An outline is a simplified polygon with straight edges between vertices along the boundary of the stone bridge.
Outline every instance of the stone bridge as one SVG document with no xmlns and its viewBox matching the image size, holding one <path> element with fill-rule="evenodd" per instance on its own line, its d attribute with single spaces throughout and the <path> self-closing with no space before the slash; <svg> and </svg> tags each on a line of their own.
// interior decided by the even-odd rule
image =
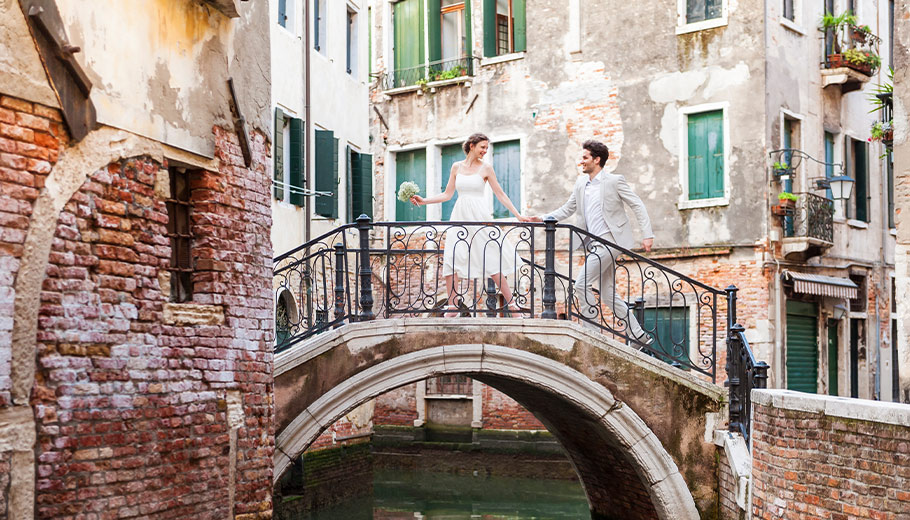
<svg viewBox="0 0 910 520">
<path fill-rule="evenodd" d="M 726 390 L 571 321 L 540 319 L 494 318 L 403 318 L 351 323 L 312 337 L 276 355 L 274 364 L 276 411 L 275 481 L 330 424 L 358 405 L 388 391 L 425 378 L 445 374 L 464 374 L 503 391 L 535 414 L 560 441 L 580 476 L 594 519 L 686 519 L 718 517 L 718 479 L 714 431 L 726 421 Z"/>
</svg>

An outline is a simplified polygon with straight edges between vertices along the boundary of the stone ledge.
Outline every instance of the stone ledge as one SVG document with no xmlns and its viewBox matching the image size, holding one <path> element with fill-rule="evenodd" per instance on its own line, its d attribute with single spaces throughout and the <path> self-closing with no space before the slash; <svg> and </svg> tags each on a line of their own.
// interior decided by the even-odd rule
<svg viewBox="0 0 910 520">
<path fill-rule="evenodd" d="M 0 409 L 0 452 L 17 451 L 26 451 L 31 452 L 34 448 L 36 440 L 36 429 L 33 412 L 30 406 L 15 406 L 15 407 Z"/>
<path fill-rule="evenodd" d="M 205 325 L 220 325 L 224 323 L 224 313 L 223 306 L 219 305 L 207 305 L 188 303 L 168 303 L 164 305 L 163 319 L 164 323 L 170 325 L 182 326 Z"/>
<path fill-rule="evenodd" d="M 751 396 L 753 404 L 788 410 L 807 412 L 848 419 L 859 420 L 910 427 L 910 405 L 903 404 L 833 396 L 825 396 L 787 390 L 754 389 Z"/>
</svg>

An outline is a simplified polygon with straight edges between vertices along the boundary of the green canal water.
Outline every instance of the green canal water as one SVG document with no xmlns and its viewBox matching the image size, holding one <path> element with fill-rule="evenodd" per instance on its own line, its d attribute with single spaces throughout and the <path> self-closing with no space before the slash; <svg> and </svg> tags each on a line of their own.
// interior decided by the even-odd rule
<svg viewBox="0 0 910 520">
<path fill-rule="evenodd" d="M 375 469 L 372 495 L 351 500 L 339 506 L 301 515 L 296 520 L 405 520 L 423 519 L 430 520 L 523 520 L 542 519 L 565 520 L 590 520 L 587 503 L 580 483 L 571 481 L 464 475 L 380 469 Z"/>
</svg>

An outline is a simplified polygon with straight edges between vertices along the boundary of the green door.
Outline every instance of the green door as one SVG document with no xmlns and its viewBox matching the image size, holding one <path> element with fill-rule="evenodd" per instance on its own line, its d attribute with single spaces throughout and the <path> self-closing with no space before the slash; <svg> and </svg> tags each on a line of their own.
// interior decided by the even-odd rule
<svg viewBox="0 0 910 520">
<path fill-rule="evenodd" d="M 818 367 L 818 339 L 817 334 L 818 314 L 816 304 L 800 302 L 788 301 L 786 306 L 787 312 L 786 327 L 786 355 L 787 389 L 812 393 L 817 393 Z"/>
<path fill-rule="evenodd" d="M 395 194 L 403 181 L 414 181 L 420 188 L 420 194 L 426 197 L 426 153 L 425 149 L 406 152 L 400 152 L 396 154 L 396 177 Z M 409 202 L 402 202 L 396 198 L 396 221 L 426 221 L 426 206 L 418 207 Z"/>
<path fill-rule="evenodd" d="M 514 141 L 498 142 L 493 145 L 493 167 L 500 185 L 515 207 L 519 209 L 521 205 L 520 194 L 520 141 Z M 511 216 L 511 212 L 494 197 L 493 218 L 505 218 Z"/>
<path fill-rule="evenodd" d="M 461 145 L 455 144 L 441 148 L 441 177 L 440 190 L 444 191 L 449 178 L 452 165 L 464 157 L 464 154 Z M 457 191 L 450 200 L 442 204 L 442 220 L 450 220 L 451 214 L 457 199 Z"/>
<path fill-rule="evenodd" d="M 688 370 L 690 364 L 689 355 L 689 313 L 687 307 L 659 307 L 659 308 L 645 308 L 641 325 L 645 330 L 654 332 L 656 341 L 650 346 L 655 352 L 654 356 L 670 364 L 679 363 L 683 369 Z"/>
<path fill-rule="evenodd" d="M 401 87 L 416 84 L 417 80 L 423 78 L 424 52 L 424 23 L 423 0 L 404 0 L 394 4 L 393 11 L 394 37 L 394 87 Z"/>
<path fill-rule="evenodd" d="M 373 217 L 372 196 L 372 155 L 368 154 L 362 154 L 355 151 L 351 151 L 350 156 L 350 173 L 351 173 L 349 194 L 350 200 L 348 221 L 352 222 L 362 214 Z"/>
<path fill-rule="evenodd" d="M 838 355 L 839 351 L 838 338 L 838 320 L 827 319 L 828 343 L 828 383 L 829 395 L 838 395 Z"/>
</svg>

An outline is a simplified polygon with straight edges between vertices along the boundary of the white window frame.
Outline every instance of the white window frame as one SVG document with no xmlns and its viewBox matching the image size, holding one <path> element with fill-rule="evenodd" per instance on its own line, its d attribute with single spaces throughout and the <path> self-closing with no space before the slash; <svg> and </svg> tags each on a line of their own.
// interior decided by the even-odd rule
<svg viewBox="0 0 910 520">
<path fill-rule="evenodd" d="M 678 209 L 691 209 L 729 205 L 731 185 L 730 180 L 730 160 L 732 147 L 730 140 L 729 110 L 730 102 L 716 102 L 691 106 L 681 107 L 678 112 L 678 141 L 680 145 L 678 153 L 679 171 L 679 182 L 681 189 L 680 197 L 678 203 Z M 687 124 L 689 115 L 722 110 L 724 149 L 724 196 L 705 199 L 689 199 L 688 174 L 688 128 Z"/>
<path fill-rule="evenodd" d="M 299 0 L 285 0 L 285 8 L 286 24 L 282 24 L 282 21 L 277 19 L 278 15 L 277 9 L 278 5 L 276 2 L 276 21 L 279 26 L 289 34 L 293 36 L 299 36 L 299 25 L 298 20 L 301 20 L 298 11 Z"/>
<path fill-rule="evenodd" d="M 313 0 L 312 23 L 312 33 L 314 37 L 312 50 L 325 57 L 328 57 L 327 49 L 328 47 L 328 23 L 327 12 L 329 9 L 330 0 Z M 319 43 L 315 38 L 319 36 L 323 36 L 323 45 L 317 46 Z M 322 26 L 323 31 L 318 31 L 320 17 L 325 22 Z M 315 6 L 320 3 L 324 6 L 321 11 Z M 317 14 L 322 14 L 318 18 Z"/>
<path fill-rule="evenodd" d="M 798 122 L 799 126 L 799 143 L 791 143 L 792 147 L 799 150 L 804 151 L 805 116 L 781 107 L 779 118 L 779 148 L 783 149 L 785 126 L 785 121 L 788 119 Z M 808 192 L 812 189 L 809 185 L 807 167 L 809 167 L 808 162 L 800 165 L 806 167 L 801 167 L 799 179 L 794 179 L 794 186 Z M 823 170 L 819 173 L 823 178 L 824 172 Z M 821 156 L 824 156 L 824 150 L 822 150 Z M 812 167 L 818 166 L 813 163 Z M 780 184 L 782 190 L 782 183 L 777 183 Z M 812 177 L 817 177 L 817 174 Z"/>
<path fill-rule="evenodd" d="M 691 23 L 688 23 L 686 18 L 687 8 L 687 0 L 677 0 L 677 20 L 676 35 L 683 34 L 720 27 L 728 25 L 729 4 L 729 0 L 722 0 L 722 15 L 718 18 Z"/>
<path fill-rule="evenodd" d="M 804 7 L 802 0 L 793 0 L 794 20 L 790 20 L 785 18 L 783 10 L 783 0 L 779 0 L 780 4 L 778 5 L 779 13 L 779 22 L 782 26 L 803 36 L 807 36 L 808 32 L 804 26 L 805 20 L 803 11 Z"/>
<path fill-rule="evenodd" d="M 345 50 L 346 52 L 345 61 L 347 61 L 347 53 L 350 52 L 350 58 L 351 64 L 350 71 L 345 70 L 351 78 L 357 79 L 359 75 L 360 58 L 359 54 L 360 44 L 360 38 L 359 31 L 362 24 L 360 16 L 362 12 L 354 5 L 347 2 L 345 16 L 345 25 L 351 25 L 350 29 L 346 28 L 346 42 Z M 347 31 L 350 30 L 350 41 L 347 41 Z M 353 18 L 353 24 L 349 24 L 349 17 Z"/>
</svg>

